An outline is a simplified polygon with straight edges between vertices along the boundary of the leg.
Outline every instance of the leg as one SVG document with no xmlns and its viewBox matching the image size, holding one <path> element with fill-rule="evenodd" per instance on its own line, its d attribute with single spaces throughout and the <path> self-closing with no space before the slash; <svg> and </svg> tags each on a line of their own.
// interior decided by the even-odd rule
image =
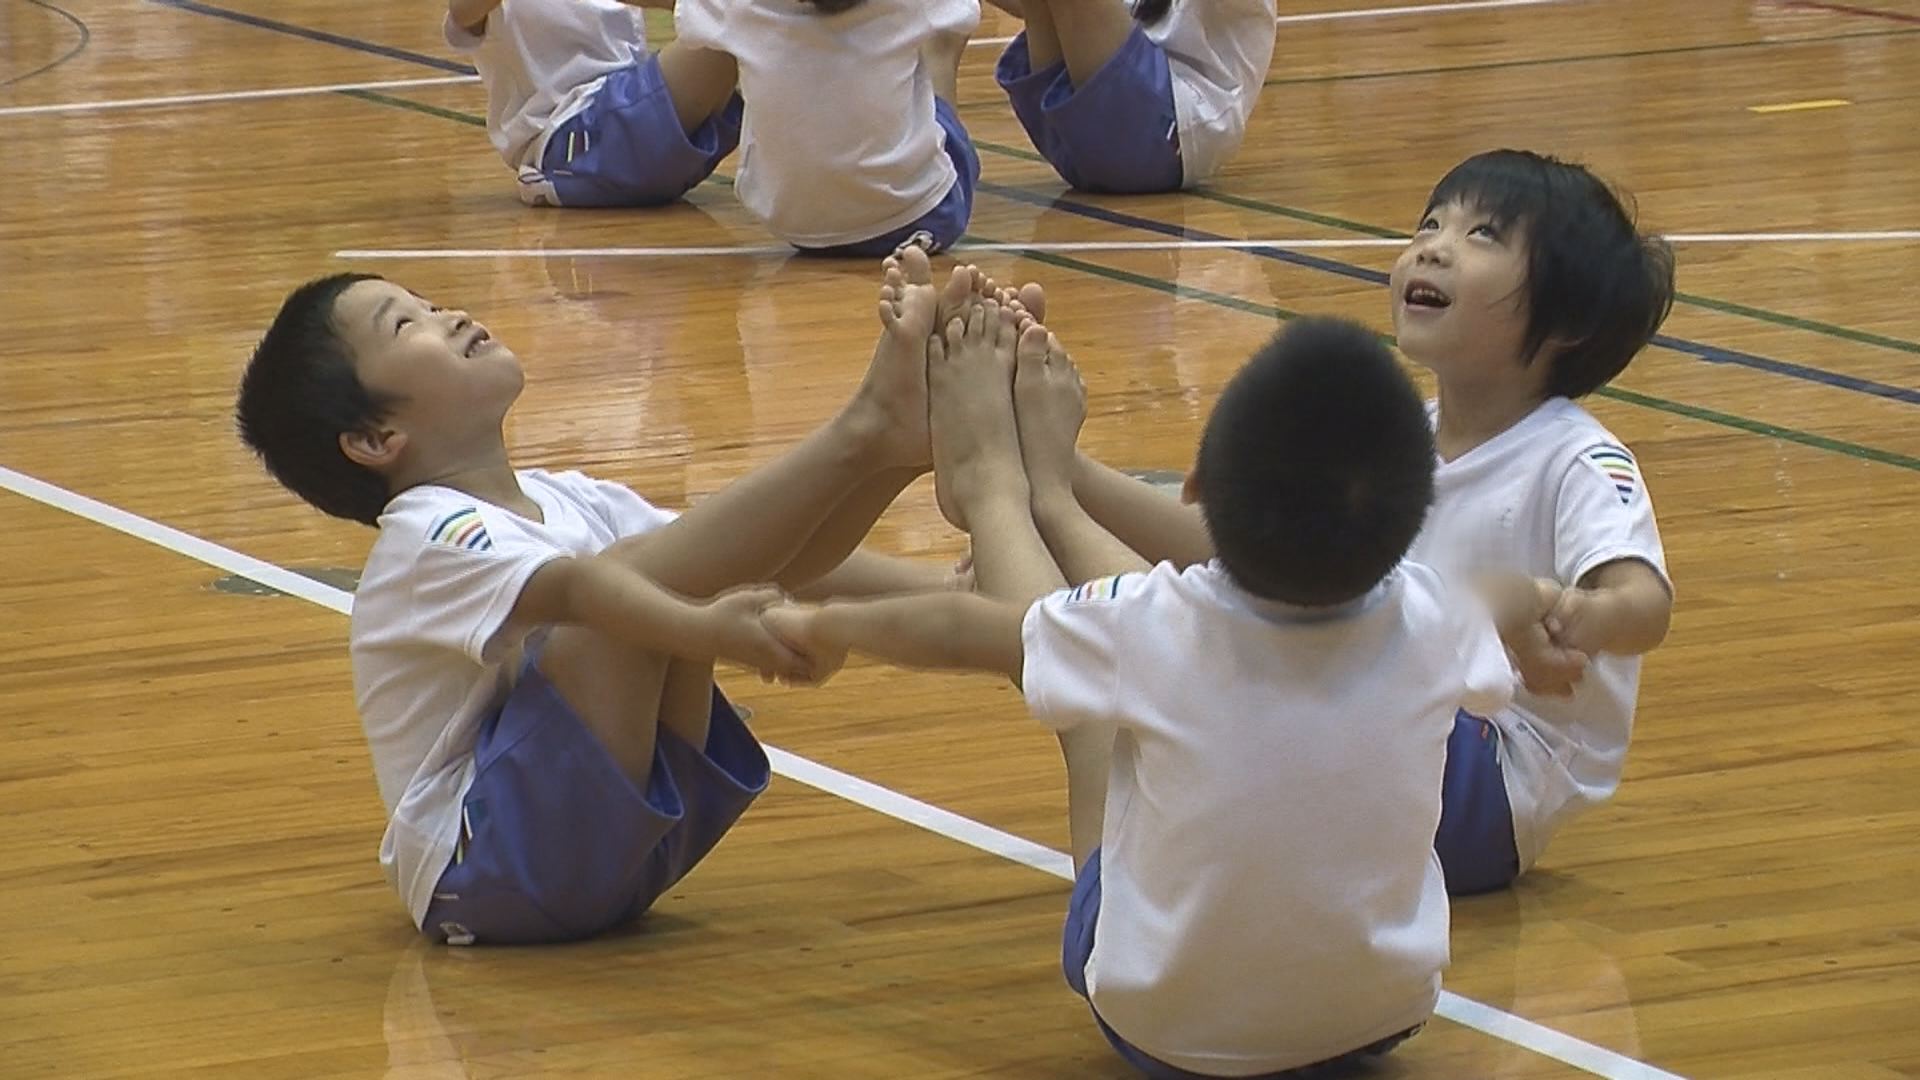
<svg viewBox="0 0 1920 1080">
<path fill-rule="evenodd" d="M 1134 22 L 1127 7 L 1112 0 L 1047 0 L 1043 5 L 1047 11 L 1044 21 L 1049 22 L 1058 56 L 1043 63 L 1034 44 L 1035 19 L 1031 11 L 1028 16 L 1028 47 L 1032 65 L 1036 71 L 1064 59 L 1072 83 L 1077 87 L 1091 80 L 1121 48 L 1134 30 Z"/>
<path fill-rule="evenodd" d="M 725 54 L 670 45 L 659 53 L 613 72 L 581 110 L 551 132 L 537 169 L 521 169 L 522 199 L 536 206 L 548 200 L 567 207 L 655 206 L 670 203 L 707 178 L 738 143 L 742 106 L 732 91 L 737 72 L 732 58 Z"/>
<path fill-rule="evenodd" d="M 602 635 L 581 627 L 555 627 L 549 632 L 536 664 L 564 701 L 611 756 L 621 771 L 637 785 L 644 787 L 651 769 L 658 726 L 664 720 L 670 669 L 685 665 L 659 654 L 637 653 L 620 647 Z"/>
<path fill-rule="evenodd" d="M 723 110 L 731 100 L 738 82 L 738 70 L 735 58 L 727 53 L 684 46 L 674 42 L 663 47 L 657 55 L 661 73 L 673 102 L 675 113 L 687 135 L 692 135 L 713 116 Z"/>
<path fill-rule="evenodd" d="M 962 332 L 956 322 L 944 343 L 937 340 L 929 347 L 929 380 L 932 391 L 936 482 L 946 476 L 950 514 L 971 526 L 977 587 L 984 594 L 1028 603 L 1067 584 L 1033 522 L 1030 491 L 1022 462 L 1011 387 L 1020 336 L 1016 315 L 991 299 L 971 312 Z M 1063 733 L 1060 740 L 1067 767 L 1070 835 L 1076 867 L 1099 845 L 1112 752 L 1112 738 L 1104 732 L 1082 730 Z M 1045 341 L 1044 328 L 1029 327 L 1027 333 Z"/>
<path fill-rule="evenodd" d="M 1030 71 L 1041 72 L 1062 62 L 1063 56 L 1062 44 L 1052 10 L 1052 0 L 1022 0 L 1025 48 Z"/>
<path fill-rule="evenodd" d="M 1080 583 L 1107 576 L 1148 570 L 1151 564 L 1092 519 L 1074 496 L 1073 481 L 1076 468 L 1075 440 L 1085 418 L 1085 388 L 1078 372 L 1055 336 L 1036 323 L 1022 334 L 1018 347 L 1014 394 L 1021 449 L 1031 489 L 1035 522 L 1070 583 Z"/>
</svg>

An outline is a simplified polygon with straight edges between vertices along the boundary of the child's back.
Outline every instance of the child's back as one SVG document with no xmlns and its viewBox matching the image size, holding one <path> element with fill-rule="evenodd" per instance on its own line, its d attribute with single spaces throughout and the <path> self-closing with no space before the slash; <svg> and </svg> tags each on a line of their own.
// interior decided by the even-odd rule
<svg viewBox="0 0 1920 1080">
<path fill-rule="evenodd" d="M 1151 572 L 1097 583 L 1044 600 L 1027 619 L 1025 693 L 1036 715 L 1051 725 L 1111 723 L 1118 731 L 1103 834 L 1099 930 L 1086 971 L 1089 996 L 1102 1019 L 1135 1045 L 1168 1064 L 1216 1076 L 1272 1071 L 1324 1060 L 1413 1028 L 1431 1014 L 1448 951 L 1448 905 L 1430 840 L 1439 817 L 1441 776 L 1456 707 L 1498 708 L 1513 678 L 1493 629 L 1425 567 L 1406 563 L 1364 597 L 1335 609 L 1297 607 L 1257 598 L 1235 584 L 1218 562 L 1178 571 L 1165 562 Z"/>
<path fill-rule="evenodd" d="M 683 44 L 731 53 L 738 61 L 740 92 L 747 105 L 736 189 L 741 201 L 783 240 L 805 249 L 827 249 L 871 239 L 910 225 L 935 210 L 955 187 L 959 172 L 946 144 L 956 137 L 937 118 L 935 77 L 922 52 L 938 38 L 952 38 L 955 49 L 979 22 L 976 0 L 866 0 L 844 11 L 825 13 L 800 0 L 681 0 L 676 7 L 677 32 Z"/>
<path fill-rule="evenodd" d="M 471 55 L 488 91 L 488 136 L 508 166 L 539 165 L 546 135 L 578 110 L 608 75 L 647 57 L 641 10 L 613 0 L 515 0 L 488 13 L 481 34 L 459 26 L 450 14 L 443 27 L 448 44 Z"/>
</svg>

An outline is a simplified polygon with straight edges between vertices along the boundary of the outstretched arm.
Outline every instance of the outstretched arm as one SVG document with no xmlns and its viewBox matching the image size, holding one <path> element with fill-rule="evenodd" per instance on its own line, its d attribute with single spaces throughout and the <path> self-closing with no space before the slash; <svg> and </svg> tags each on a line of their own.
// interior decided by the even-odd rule
<svg viewBox="0 0 1920 1080">
<path fill-rule="evenodd" d="M 818 607 L 791 605 L 767 609 L 762 618 L 777 637 L 811 659 L 814 672 L 822 677 L 842 665 L 850 651 L 906 668 L 998 673 L 1019 684 L 1024 661 L 1022 626 L 1027 606 L 971 593 L 942 592 L 908 595 L 868 601 L 837 602 Z"/>
<path fill-rule="evenodd" d="M 1109 533 L 1151 563 L 1170 561 L 1180 568 L 1206 562 L 1214 556 L 1213 546 L 1197 506 L 1187 505 L 1148 484 L 1081 454 L 1073 478 L 1073 493 L 1086 512 Z"/>
<path fill-rule="evenodd" d="M 500 6 L 503 0 L 449 0 L 448 7 L 449 16 L 455 24 L 476 37 L 484 34 L 489 15 Z"/>
</svg>

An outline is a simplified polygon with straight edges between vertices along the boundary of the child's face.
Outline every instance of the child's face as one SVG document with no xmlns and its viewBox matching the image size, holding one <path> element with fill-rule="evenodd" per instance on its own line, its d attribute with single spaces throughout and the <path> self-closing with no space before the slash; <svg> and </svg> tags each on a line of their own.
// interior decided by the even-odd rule
<svg viewBox="0 0 1920 1080">
<path fill-rule="evenodd" d="M 1446 379 L 1496 377 L 1528 371 L 1522 351 L 1527 323 L 1526 283 L 1529 253 L 1524 232 L 1516 226 L 1500 227 L 1489 215 L 1469 205 L 1457 202 L 1432 207 L 1392 269 L 1390 284 L 1393 323 L 1400 348 L 1411 359 Z"/>
<path fill-rule="evenodd" d="M 472 437 L 497 437 L 500 423 L 522 388 L 525 378 L 516 355 L 462 311 L 442 309 L 401 286 L 381 279 L 354 283 L 339 295 L 332 320 L 352 354 L 357 375 L 370 392 L 398 401 L 386 423 L 405 432 L 416 446 L 431 443 L 462 444 Z"/>
</svg>

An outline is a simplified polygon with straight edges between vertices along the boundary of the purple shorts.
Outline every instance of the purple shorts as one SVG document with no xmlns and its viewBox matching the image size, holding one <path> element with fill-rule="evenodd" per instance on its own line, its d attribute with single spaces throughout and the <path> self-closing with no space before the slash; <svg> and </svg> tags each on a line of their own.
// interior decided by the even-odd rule
<svg viewBox="0 0 1920 1080">
<path fill-rule="evenodd" d="M 1101 899 L 1101 853 L 1097 848 L 1076 876 L 1064 929 L 1062 956 L 1063 971 L 1070 988 L 1083 997 L 1089 997 L 1084 970 L 1092 954 Z M 1343 1070 L 1385 1054 L 1420 1030 L 1419 1026 L 1329 1060 L 1244 1080 L 1300 1080 L 1321 1074 L 1321 1070 L 1333 1070 L 1336 1075 L 1344 1075 Z M 1185 1070 L 1159 1060 L 1127 1042 L 1094 1011 L 1095 1022 L 1118 1054 L 1137 1070 L 1153 1080 L 1215 1080 L 1219 1079 Z"/>
<path fill-rule="evenodd" d="M 457 944 L 530 944 L 576 940 L 600 933 L 638 916 L 707 854 L 769 783 L 769 759 L 716 687 L 705 747 L 693 747 L 661 726 L 644 791 L 626 775 L 531 660 L 499 713 L 487 721 L 478 737 L 474 778 L 464 802 L 458 854 L 439 881 L 422 929 L 433 940 Z"/>
<path fill-rule="evenodd" d="M 1073 86 L 1063 61 L 1036 72 L 1031 67 L 1025 31 L 1015 38 L 998 61 L 996 78 L 1037 150 L 1071 187 L 1089 192 L 1148 193 L 1179 191 L 1184 177 L 1169 62 L 1164 51 L 1135 24 L 1126 42 L 1083 86 Z"/>
<path fill-rule="evenodd" d="M 1499 756 L 1500 734 L 1493 722 L 1459 711 L 1448 743 L 1443 788 L 1442 812 L 1435 840 L 1449 895 L 1462 896 L 1494 891 L 1507 887 L 1520 875 L 1512 815 Z"/>
<path fill-rule="evenodd" d="M 540 172 L 563 207 L 645 207 L 669 204 L 706 179 L 738 144 L 744 105 L 738 94 L 689 137 L 679 122 L 656 55 L 645 60 L 614 71 L 583 109 L 553 130 L 541 159 Z"/>
</svg>

